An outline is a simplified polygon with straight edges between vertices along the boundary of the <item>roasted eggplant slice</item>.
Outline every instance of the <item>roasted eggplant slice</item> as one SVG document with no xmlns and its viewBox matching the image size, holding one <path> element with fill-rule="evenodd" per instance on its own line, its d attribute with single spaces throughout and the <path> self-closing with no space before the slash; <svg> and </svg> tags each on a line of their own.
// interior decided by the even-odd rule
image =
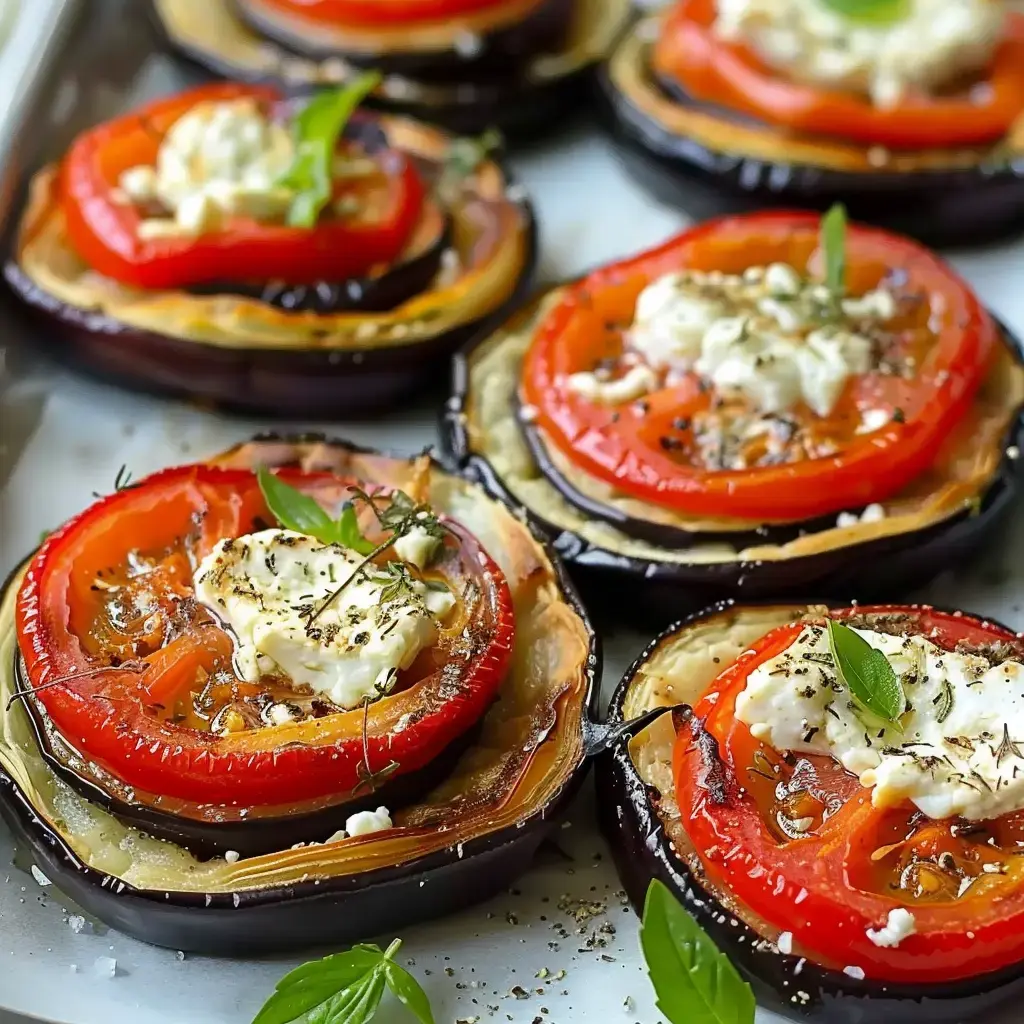
<svg viewBox="0 0 1024 1024">
<path fill-rule="evenodd" d="M 346 418 L 381 409 L 443 374 L 447 355 L 527 289 L 536 259 L 535 227 L 530 204 L 499 163 L 479 152 L 479 162 L 454 174 L 449 157 L 454 141 L 445 133 L 412 120 L 356 112 L 342 139 L 354 156 L 337 173 L 335 207 L 377 190 L 377 208 L 389 210 L 401 201 L 416 212 L 413 221 L 399 211 L 375 242 L 392 255 L 333 279 L 325 273 L 337 259 L 350 262 L 366 249 L 358 238 L 327 238 L 337 220 L 315 225 L 308 242 L 301 232 L 282 250 L 275 238 L 297 234 L 276 224 L 245 228 L 229 253 L 220 235 L 142 241 L 141 229 L 172 223 L 158 205 L 142 210 L 149 219 L 132 223 L 117 189 L 106 188 L 113 213 L 102 224 L 125 229 L 123 249 L 100 237 L 82 218 L 68 219 L 70 199 L 56 167 L 46 167 L 33 178 L 4 275 L 35 323 L 63 358 L 89 372 L 136 388 L 188 396 L 226 408 L 306 418 Z M 152 150 L 131 157 L 140 163 L 162 159 L 149 131 L 165 139 L 193 112 L 256 100 L 287 116 L 301 116 L 302 104 L 278 103 L 275 92 L 248 86 L 214 85 L 159 102 L 145 111 L 145 121 L 129 116 L 82 137 L 67 159 L 78 194 L 92 186 L 90 152 L 115 137 Z M 113 250 L 138 253 L 131 262 L 110 255 Z M 160 245 L 171 248 L 172 261 L 158 259 Z M 273 120 L 262 126 L 277 141 Z M 261 250 L 278 255 L 260 262 Z"/>
<path fill-rule="evenodd" d="M 510 505 L 524 508 L 601 602 L 614 593 L 616 613 L 663 621 L 712 600 L 743 594 L 757 599 L 810 592 L 863 597 L 907 590 L 967 556 L 1009 511 L 1019 483 L 1024 423 L 1024 369 L 1020 341 L 976 307 L 994 343 L 979 371 L 977 391 L 926 467 L 891 485 L 887 497 L 860 490 L 866 484 L 884 486 L 876 472 L 845 478 L 861 495 L 844 506 L 830 468 L 840 451 L 829 442 L 830 456 L 805 466 L 825 475 L 812 484 L 781 449 L 758 447 L 782 425 L 790 444 L 797 426 L 793 411 L 755 424 L 741 416 L 743 429 L 714 432 L 708 416 L 725 416 L 737 397 L 705 382 L 694 390 L 694 364 L 681 363 L 678 377 L 663 379 L 648 366 L 633 334 L 633 303 L 645 282 L 651 290 L 650 309 L 672 296 L 653 296 L 653 278 L 673 288 L 686 277 L 687 259 L 704 260 L 693 247 L 715 237 L 738 260 L 753 255 L 757 244 L 743 225 L 788 224 L 776 238 L 789 247 L 811 224 L 772 214 L 769 219 L 739 218 L 709 224 L 656 250 L 535 298 L 497 331 L 458 356 L 443 439 L 454 465 Z M 871 454 L 861 440 L 905 428 L 910 406 L 880 415 L 881 425 L 867 409 L 879 394 L 863 380 L 872 399 L 860 408 L 846 442 Z M 746 472 L 759 465 L 778 505 L 760 516 L 748 502 L 740 485 L 755 482 Z M 673 327 L 645 321 L 655 346 L 690 326 L 681 303 Z M 529 372 L 556 374 L 538 393 L 554 396 L 547 414 L 526 391 Z M 698 465 L 720 465 L 727 490 L 712 499 Z M 720 273 L 707 287 L 712 300 L 741 277 Z M 688 457 L 677 498 L 668 499 L 669 478 Z M 649 394 L 602 391 L 630 387 L 643 374 Z M 743 460 L 724 445 L 734 435 L 742 441 Z M 597 376 L 583 371 L 578 384 L 568 378 L 594 360 Z M 598 392 L 614 399 L 610 406 L 588 400 Z M 617 459 L 617 484 L 603 468 Z M 773 490 L 782 475 L 796 474 L 781 490 Z M 849 243 L 855 253 L 859 228 L 850 228 Z M 862 386 L 847 378 L 847 398 Z M 718 462 L 693 461 L 709 451 Z M 751 336 L 761 330 L 753 314 Z"/>
<path fill-rule="evenodd" d="M 383 54 L 371 62 L 389 72 L 372 100 L 386 109 L 409 113 L 469 135 L 496 126 L 511 135 L 533 134 L 555 126 L 585 93 L 586 80 L 595 63 L 607 55 L 630 19 L 629 0 L 571 0 L 568 29 L 564 31 L 547 19 L 560 20 L 560 5 L 554 1 L 538 25 L 564 41 L 531 54 L 531 59 L 510 68 L 488 66 L 486 75 L 472 67 L 462 74 L 458 54 L 449 59 L 450 75 L 442 76 L 437 69 L 437 57 L 427 61 L 429 74 L 411 70 L 408 62 L 423 64 L 405 53 L 386 61 Z M 280 83 L 294 90 L 348 82 L 368 60 L 366 53 L 334 54 L 316 60 L 265 38 L 242 18 L 234 0 L 214 0 L 198 5 L 188 0 L 154 0 L 154 9 L 160 27 L 173 48 L 220 75 L 247 81 Z M 452 35 L 447 24 L 438 30 L 443 41 Z M 250 4 L 250 13 L 265 5 Z"/>
<path fill-rule="evenodd" d="M 819 917 L 824 890 L 812 883 L 793 903 L 790 884 L 799 889 L 801 871 L 791 859 L 796 852 L 806 864 L 826 864 L 828 855 L 819 856 L 819 830 L 846 828 L 850 795 L 858 802 L 865 791 L 837 762 L 814 754 L 789 752 L 784 763 L 770 746 L 764 746 L 766 786 L 788 804 L 777 820 L 792 823 L 787 814 L 805 796 L 804 833 L 792 840 L 776 821 L 777 856 L 766 872 L 756 870 L 757 840 L 741 842 L 746 884 L 722 882 L 723 864 L 687 815 L 692 792 L 677 788 L 697 745 L 712 763 L 723 752 L 719 726 L 708 719 L 708 696 L 730 676 L 742 684 L 763 650 L 762 637 L 791 636 L 828 615 L 901 644 L 903 636 L 927 634 L 941 648 L 979 656 L 979 671 L 1022 658 L 1020 634 L 960 613 L 943 613 L 921 606 L 864 608 L 835 612 L 822 607 L 736 604 L 726 602 L 669 628 L 635 661 L 614 693 L 608 718 L 613 729 L 636 719 L 639 727 L 596 765 L 599 814 L 627 892 L 639 908 L 652 877 L 664 882 L 754 986 L 759 1002 L 795 1019 L 844 1024 L 873 1020 L 910 1024 L 988 1019 L 995 1006 L 1024 992 L 1024 972 L 1009 952 L 1000 965 L 985 960 L 986 884 L 960 901 L 980 877 L 1009 879 L 980 865 L 1001 855 L 998 840 L 974 863 L 974 839 L 986 844 L 993 820 L 960 829 L 918 814 L 908 832 L 922 839 L 924 829 L 952 836 L 947 848 L 929 850 L 902 834 L 872 862 L 868 824 L 860 833 L 866 844 L 849 846 L 850 875 L 834 890 L 835 916 Z M 735 778 L 728 767 L 700 774 L 710 808 L 736 807 Z M 918 884 L 933 867 L 938 883 L 947 869 L 958 872 L 969 863 L 976 865 L 946 891 L 937 887 L 933 903 Z M 846 916 L 876 913 L 882 905 L 900 910 L 891 934 L 884 929 L 886 910 L 865 927 L 847 926 Z M 815 945 L 845 934 L 839 962 L 815 952 Z M 825 821 L 811 813 L 812 798 L 803 781 L 832 802 Z M 766 877 L 782 894 L 766 914 L 757 891 Z M 958 934 L 963 950 L 952 969 L 944 967 L 943 944 Z M 869 803 L 860 807 L 865 819 L 906 816 L 909 803 L 884 813 Z M 766 795 L 759 775 L 748 774 L 750 794 Z M 994 916 L 1010 915 L 1016 905 L 1010 896 Z M 1014 774 L 1007 752 L 995 770 Z M 749 735 L 748 726 L 738 723 L 736 736 Z M 884 880 L 895 870 L 900 877 L 887 887 Z M 734 821 L 751 820 L 737 810 Z"/>
<path fill-rule="evenodd" d="M 843 118 L 835 118 L 835 137 L 795 132 L 692 96 L 652 70 L 651 54 L 665 14 L 640 21 L 620 44 L 599 75 L 600 107 L 628 170 L 659 195 L 701 217 L 771 205 L 825 207 L 841 199 L 856 218 L 886 226 L 936 245 L 973 244 L 1024 229 L 1024 113 L 1001 141 L 979 145 L 900 149 L 842 139 Z"/>
<path fill-rule="evenodd" d="M 313 438 L 288 440 L 266 437 L 214 458 L 204 472 L 250 474 L 254 466 L 280 467 L 278 479 L 358 479 L 368 486 L 423 496 L 456 530 L 470 531 L 499 564 L 515 611 L 515 645 L 497 695 L 460 752 L 443 753 L 444 775 L 429 792 L 391 809 L 394 828 L 344 839 L 332 836 L 332 822 L 307 816 L 309 830 L 296 846 L 294 830 L 281 835 L 274 820 L 263 820 L 262 855 L 201 860 L 187 850 L 191 825 L 181 818 L 179 842 L 151 837 L 122 815 L 127 802 L 145 809 L 145 797 L 122 789 L 119 803 L 103 806 L 53 767 L 52 752 L 40 746 L 26 700 L 41 704 L 44 692 L 19 699 L 15 616 L 24 617 L 33 588 L 23 589 L 24 567 L 9 580 L 1 611 L 3 716 L 0 720 L 0 812 L 49 878 L 81 906 L 119 930 L 162 946 L 230 955 L 354 940 L 369 921 L 386 930 L 452 910 L 502 888 L 519 872 L 577 786 L 583 773 L 598 663 L 597 643 L 571 587 L 541 541 L 479 488 L 445 472 L 425 458 L 408 461 Z M 38 672 L 38 648 L 22 649 L 31 673 Z M 413 732 L 427 719 L 412 714 L 402 725 Z M 262 778 L 276 784 L 288 770 L 283 759 L 278 772 Z M 135 502 L 129 490 L 109 498 Z M 400 692 L 382 703 L 409 701 Z M 294 778 L 306 785 L 311 777 L 304 771 Z M 149 760 L 150 770 L 161 771 L 158 758 Z M 153 479 L 171 482 L 174 470 Z M 234 776 L 241 787 L 257 780 Z M 372 713 L 368 749 L 374 749 Z M 96 765 L 84 767 L 96 783 Z M 147 481 L 136 498 L 149 494 Z M 251 821 L 252 837 L 261 825 Z"/>
</svg>

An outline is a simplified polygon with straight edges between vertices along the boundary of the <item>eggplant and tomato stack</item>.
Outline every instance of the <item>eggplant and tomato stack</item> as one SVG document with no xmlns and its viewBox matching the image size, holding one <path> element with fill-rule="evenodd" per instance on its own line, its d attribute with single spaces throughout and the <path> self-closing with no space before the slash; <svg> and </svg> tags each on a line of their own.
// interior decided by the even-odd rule
<svg viewBox="0 0 1024 1024">
<path fill-rule="evenodd" d="M 190 0 L 153 0 L 157 19 L 172 46 L 194 61 L 232 79 L 275 82 L 293 88 L 344 83 L 367 67 L 379 68 L 385 75 L 372 100 L 383 108 L 411 113 L 468 134 L 495 127 L 517 135 L 550 129 L 582 95 L 591 69 L 609 53 L 629 21 L 630 0 L 212 0 L 198 5 Z"/>
<path fill-rule="evenodd" d="M 657 190 L 705 215 L 771 202 L 817 206 L 843 199 L 855 215 L 936 244 L 975 242 L 1024 228 L 1024 15 L 990 0 L 776 0 L 678 0 L 666 11 L 641 22 L 620 45 L 601 74 L 603 104 L 629 167 Z"/>
<path fill-rule="evenodd" d="M 8 583 L 0 614 L 0 810 L 48 878 L 109 925 L 157 944 L 226 954 L 341 940 L 447 911 L 499 888 L 520 870 L 579 780 L 597 655 L 591 629 L 545 548 L 520 521 L 474 486 L 443 472 L 427 459 L 401 460 L 318 440 L 254 441 L 206 463 L 169 469 L 114 491 L 52 534 Z"/>
<path fill-rule="evenodd" d="M 966 283 L 937 257 L 910 240 L 847 222 L 840 206 L 826 214 L 768 213 L 708 221 L 653 250 L 549 291 L 461 357 L 447 416 L 447 443 L 457 464 L 504 500 L 524 507 L 596 593 L 613 595 L 618 610 L 667 619 L 723 597 L 819 593 L 858 596 L 908 588 L 961 559 L 1008 508 L 1018 479 L 1024 375 L 1019 344 L 984 308 Z"/>
<path fill-rule="evenodd" d="M 1024 991 L 1024 680 L 1023 635 L 969 615 L 921 606 L 818 607 L 726 604 L 671 627 L 634 663 L 612 698 L 612 722 L 655 716 L 599 765 L 599 806 L 628 892 L 639 904 L 652 877 L 669 886 L 724 954 L 753 982 L 758 1000 L 797 1018 L 842 1024 L 875 1020 L 895 1024 L 988 1020 L 993 1006 Z"/>
<path fill-rule="evenodd" d="M 301 100 L 284 100 L 274 88 L 228 84 L 207 85 L 153 103 L 79 135 L 59 164 L 45 167 L 33 177 L 5 271 L 7 281 L 64 357 L 86 370 L 137 387 L 189 396 L 218 406 L 302 417 L 343 418 L 385 407 L 442 371 L 450 351 L 509 302 L 530 279 L 535 257 L 535 225 L 523 192 L 479 145 L 409 119 L 380 115 L 358 108 L 377 76 L 368 73 L 350 86 Z"/>
</svg>

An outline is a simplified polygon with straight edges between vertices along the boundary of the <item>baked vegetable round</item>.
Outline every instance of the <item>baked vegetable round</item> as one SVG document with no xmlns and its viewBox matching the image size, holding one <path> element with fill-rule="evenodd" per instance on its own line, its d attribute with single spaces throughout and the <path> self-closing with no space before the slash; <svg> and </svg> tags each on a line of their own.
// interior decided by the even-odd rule
<svg viewBox="0 0 1024 1024">
<path fill-rule="evenodd" d="M 526 197 L 479 145 L 409 120 L 356 110 L 359 100 L 376 79 L 368 74 L 351 86 L 302 101 L 285 101 L 273 88 L 230 84 L 202 85 L 85 132 L 58 166 L 45 167 L 32 179 L 5 273 L 8 282 L 63 357 L 87 370 L 132 386 L 190 396 L 229 408 L 308 417 L 341 418 L 385 407 L 441 371 L 446 355 L 503 310 L 529 284 L 535 259 L 535 225 Z"/>
<path fill-rule="evenodd" d="M 831 246 L 812 215 L 777 213 L 709 221 L 654 250 L 553 290 L 528 304 L 501 329 L 461 355 L 446 419 L 446 443 L 459 468 L 535 518 L 576 570 L 607 592 L 610 579 L 623 608 L 665 619 L 706 601 L 742 593 L 758 598 L 812 591 L 847 595 L 890 592 L 921 582 L 971 549 L 1007 508 L 1018 480 L 1024 376 L 1019 343 L 984 311 L 967 285 L 933 255 L 906 239 L 832 219 Z M 841 283 L 826 283 L 825 265 L 846 261 Z"/>
<path fill-rule="evenodd" d="M 786 2 L 759 22 L 753 4 L 709 0 L 681 0 L 664 12 L 639 22 L 614 53 L 600 75 L 602 107 L 628 167 L 656 191 L 701 216 L 776 203 L 825 206 L 841 198 L 856 216 L 937 244 L 971 243 L 1021 230 L 1024 217 L 1024 17 L 969 0 L 947 5 L 926 3 L 892 8 L 893 19 L 859 20 L 855 12 L 814 11 Z M 794 49 L 787 62 L 779 48 L 786 32 Z M 775 17 L 792 19 L 785 25 L 773 23 Z M 961 26 L 945 37 L 952 21 Z"/>
<path fill-rule="evenodd" d="M 206 464 L 165 471 L 111 495 L 55 533 L 8 584 L 0 614 L 0 685 L 6 710 L 0 723 L 0 811 L 54 883 L 111 926 L 157 944 L 226 954 L 353 939 L 368 917 L 385 929 L 452 909 L 502 887 L 520 869 L 582 776 L 598 654 L 592 632 L 560 570 L 526 526 L 475 487 L 445 473 L 427 459 L 397 459 L 322 440 L 266 438 L 232 450 Z"/>
<path fill-rule="evenodd" d="M 280 0 L 215 0 L 199 6 L 186 0 L 154 0 L 158 24 L 172 47 L 205 67 L 230 78 L 304 88 L 348 82 L 364 66 L 380 67 L 386 74 L 372 101 L 386 109 L 410 113 L 462 133 L 478 133 L 495 126 L 510 134 L 525 135 L 551 129 L 582 98 L 593 66 L 609 52 L 631 17 L 629 0 L 488 0 L 484 2 L 422 5 L 327 2 L 311 4 Z"/>
<path fill-rule="evenodd" d="M 599 810 L 627 891 L 638 906 L 653 876 L 668 884 L 711 937 L 751 980 L 759 1000 L 796 1018 L 840 1022 L 879 1018 L 898 1022 L 972 1020 L 1021 990 L 1020 889 L 1015 853 L 1019 826 L 1016 716 L 1024 679 L 1022 636 L 991 622 L 921 606 L 746 606 L 727 603 L 668 628 L 630 668 L 612 699 L 611 724 L 656 714 L 598 765 Z M 895 682 L 898 694 L 889 720 L 877 702 L 881 689 L 863 686 L 857 671 L 868 662 Z"/>
</svg>

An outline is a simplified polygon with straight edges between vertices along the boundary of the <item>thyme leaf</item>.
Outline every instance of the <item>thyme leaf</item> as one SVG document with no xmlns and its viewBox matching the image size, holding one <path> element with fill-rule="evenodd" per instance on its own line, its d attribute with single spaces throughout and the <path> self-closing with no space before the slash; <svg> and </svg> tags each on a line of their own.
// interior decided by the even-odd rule
<svg viewBox="0 0 1024 1024">
<path fill-rule="evenodd" d="M 954 695 L 952 685 L 948 679 L 943 679 L 940 692 L 936 700 L 936 719 L 939 724 L 944 723 L 951 713 L 954 703 Z"/>
</svg>

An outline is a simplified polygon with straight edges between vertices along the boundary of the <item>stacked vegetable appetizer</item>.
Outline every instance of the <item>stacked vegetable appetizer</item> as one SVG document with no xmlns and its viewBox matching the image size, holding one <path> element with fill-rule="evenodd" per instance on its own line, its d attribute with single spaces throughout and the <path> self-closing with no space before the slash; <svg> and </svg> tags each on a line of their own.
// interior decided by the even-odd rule
<svg viewBox="0 0 1024 1024">
<path fill-rule="evenodd" d="M 649 252 L 553 289 L 464 356 L 448 421 L 448 446 L 465 471 L 485 482 L 492 492 L 525 507 L 597 592 L 613 580 L 624 613 L 666 617 L 721 596 L 824 592 L 853 596 L 905 587 L 939 572 L 943 553 L 963 554 L 1008 504 L 1017 478 L 1024 378 L 1019 345 L 984 309 L 968 287 L 944 262 L 914 243 L 859 224 L 847 227 L 840 207 L 825 217 L 786 213 L 753 215 L 708 222 Z"/>
<path fill-rule="evenodd" d="M 385 407 L 444 369 L 446 356 L 528 284 L 535 256 L 534 225 L 525 197 L 480 143 L 456 139 L 418 122 L 369 113 L 358 106 L 379 77 L 370 72 L 348 87 L 301 100 L 285 100 L 274 88 L 228 84 L 207 85 L 160 101 L 83 133 L 60 162 L 35 175 L 6 274 L 8 282 L 68 358 L 94 372 L 146 389 L 189 395 L 224 406 L 281 414 L 338 418 Z"/>
<path fill-rule="evenodd" d="M 406 111 L 464 132 L 478 132 L 494 126 L 519 134 L 550 128 L 581 98 L 590 69 L 608 53 L 630 17 L 629 0 L 305 0 L 214 0 L 200 5 L 187 0 L 154 0 L 155 13 L 171 45 L 192 59 L 224 76 L 251 81 L 272 81 L 292 87 L 344 83 L 369 65 L 386 73 L 373 99 L 387 108 Z"/>
<path fill-rule="evenodd" d="M 632 166 L 657 188 L 704 211 L 745 198 L 756 203 L 781 199 L 803 205 L 845 200 L 857 216 L 936 242 L 974 241 L 1019 228 L 1024 221 L 1024 16 L 990 0 L 812 0 L 678 0 L 666 11 L 640 23 L 612 56 L 603 76 L 602 92 L 612 125 Z"/>
</svg>

